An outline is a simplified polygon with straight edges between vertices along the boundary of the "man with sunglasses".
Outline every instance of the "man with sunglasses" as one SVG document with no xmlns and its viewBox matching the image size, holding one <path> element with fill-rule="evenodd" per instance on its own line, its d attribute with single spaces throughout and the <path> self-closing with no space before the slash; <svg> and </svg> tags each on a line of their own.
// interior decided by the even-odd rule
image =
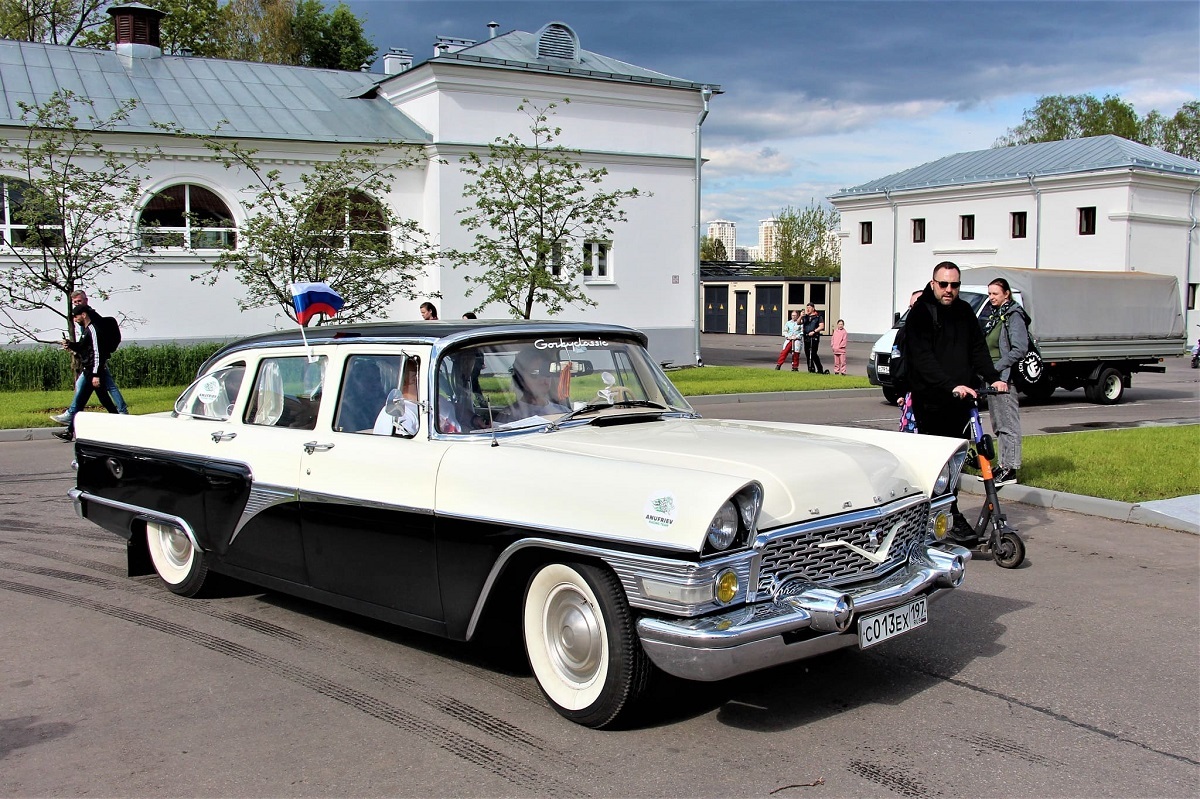
<svg viewBox="0 0 1200 799">
<path fill-rule="evenodd" d="M 965 438 L 971 408 L 964 398 L 977 396 L 975 388 L 982 379 L 1001 391 L 1007 391 L 1007 386 L 994 366 L 980 324 L 971 306 L 959 297 L 961 278 L 959 267 L 953 262 L 943 261 L 934 268 L 932 279 L 910 310 L 906 323 L 906 347 L 913 413 L 919 434 Z M 955 508 L 956 532 L 967 523 Z"/>
</svg>

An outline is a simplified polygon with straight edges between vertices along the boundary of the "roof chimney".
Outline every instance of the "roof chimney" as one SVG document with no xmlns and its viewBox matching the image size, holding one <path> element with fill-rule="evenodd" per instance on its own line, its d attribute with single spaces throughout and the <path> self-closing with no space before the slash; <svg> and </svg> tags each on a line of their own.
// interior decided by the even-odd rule
<svg viewBox="0 0 1200 799">
<path fill-rule="evenodd" d="M 157 58 L 162 56 L 159 22 L 166 13 L 138 2 L 108 7 L 107 12 L 112 15 L 115 34 L 115 49 L 118 55 L 134 58 Z"/>
<path fill-rule="evenodd" d="M 486 24 L 489 31 L 489 39 L 495 38 L 499 23 L 492 21 Z"/>
<path fill-rule="evenodd" d="M 407 71 L 411 68 L 413 61 L 413 55 L 403 48 L 392 48 L 383 56 L 383 71 L 385 75 L 396 75 Z"/>
</svg>

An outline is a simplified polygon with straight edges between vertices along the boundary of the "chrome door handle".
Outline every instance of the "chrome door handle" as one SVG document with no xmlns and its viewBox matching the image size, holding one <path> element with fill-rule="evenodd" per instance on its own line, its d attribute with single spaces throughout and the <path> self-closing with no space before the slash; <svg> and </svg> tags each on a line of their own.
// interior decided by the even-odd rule
<svg viewBox="0 0 1200 799">
<path fill-rule="evenodd" d="M 217 442 L 235 439 L 237 435 L 236 433 L 227 433 L 223 431 L 218 431 L 211 434 L 212 439 L 216 444 Z"/>
<path fill-rule="evenodd" d="M 316 451 L 327 451 L 333 449 L 335 445 L 331 443 L 319 443 L 315 441 L 311 441 L 304 444 L 304 449 L 307 454 L 312 454 Z"/>
</svg>

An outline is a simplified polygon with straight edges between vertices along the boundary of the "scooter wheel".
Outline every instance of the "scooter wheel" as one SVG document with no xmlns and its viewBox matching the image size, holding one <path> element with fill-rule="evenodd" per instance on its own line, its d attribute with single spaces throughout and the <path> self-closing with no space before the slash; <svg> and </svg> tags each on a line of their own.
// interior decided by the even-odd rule
<svg viewBox="0 0 1200 799">
<path fill-rule="evenodd" d="M 1019 535 L 1013 532 L 1005 532 L 1000 535 L 998 543 L 993 553 L 995 563 L 1002 568 L 1010 569 L 1017 568 L 1024 561 L 1026 552 L 1025 544 Z"/>
</svg>

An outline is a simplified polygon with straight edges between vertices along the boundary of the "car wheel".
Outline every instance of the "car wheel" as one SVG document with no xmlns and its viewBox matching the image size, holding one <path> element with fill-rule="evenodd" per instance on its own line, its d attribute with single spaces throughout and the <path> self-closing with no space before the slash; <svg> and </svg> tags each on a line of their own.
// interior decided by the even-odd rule
<svg viewBox="0 0 1200 799">
<path fill-rule="evenodd" d="M 1038 402 L 1048 400 L 1055 390 L 1055 385 L 1050 379 L 1044 376 L 1042 380 L 1035 384 L 1028 384 L 1023 382 L 1019 384 L 1019 391 L 1025 395 L 1031 401 Z"/>
<path fill-rule="evenodd" d="M 886 401 L 890 405 L 896 405 L 901 395 L 897 393 L 893 388 L 882 387 L 882 391 Z"/>
<path fill-rule="evenodd" d="M 175 526 L 153 522 L 147 522 L 146 536 L 151 559 L 158 574 L 171 592 L 184 596 L 195 596 L 204 585 L 208 572 L 207 560 L 203 552 L 198 551 L 184 532 Z"/>
<path fill-rule="evenodd" d="M 528 661 L 541 690 L 555 709 L 566 718 L 588 727 L 601 728 L 611 725 L 634 706 L 647 685 L 652 668 L 636 636 L 634 620 L 619 582 L 610 571 L 593 565 L 552 563 L 540 567 L 532 576 L 526 588 L 522 616 L 522 627 Z"/>
<path fill-rule="evenodd" d="M 1090 398 L 1093 402 L 1104 405 L 1116 404 L 1123 398 L 1124 384 L 1122 374 L 1116 369 L 1110 367 L 1101 370 L 1101 371 Z"/>
</svg>

